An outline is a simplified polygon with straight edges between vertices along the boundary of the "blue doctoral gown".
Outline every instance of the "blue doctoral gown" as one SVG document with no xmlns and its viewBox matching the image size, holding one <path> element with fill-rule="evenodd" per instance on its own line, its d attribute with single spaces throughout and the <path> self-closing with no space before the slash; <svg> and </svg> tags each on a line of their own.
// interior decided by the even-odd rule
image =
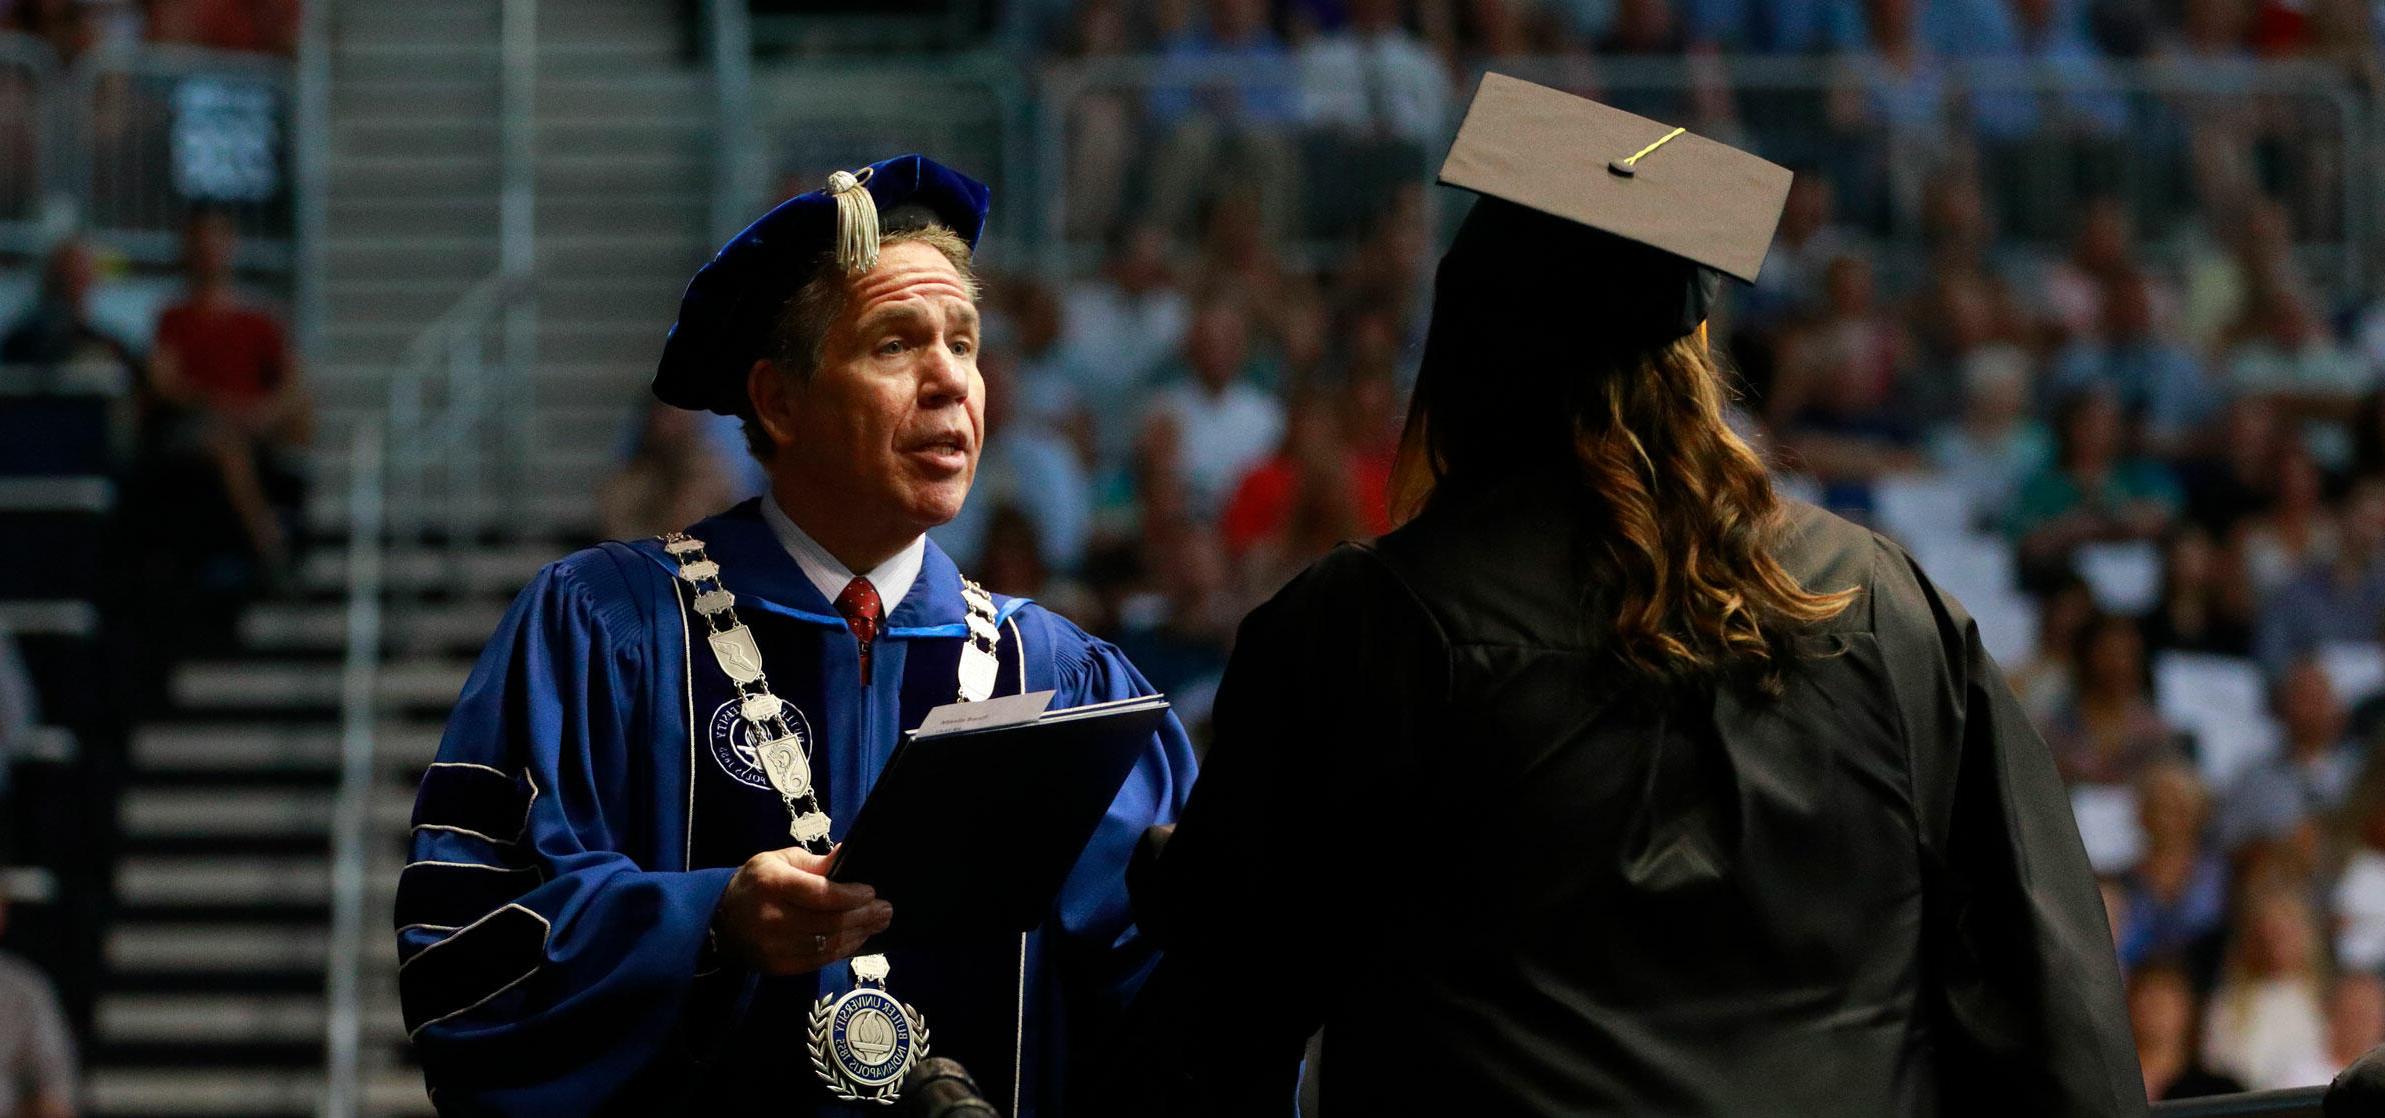
<svg viewBox="0 0 2385 1118">
<path fill-rule="evenodd" d="M 815 997 L 850 987 L 846 964 L 798 977 L 761 977 L 719 957 L 707 940 L 712 913 L 735 869 L 754 853 L 791 845 L 783 803 L 762 776 L 674 561 L 653 541 L 602 544 L 549 565 L 519 596 L 469 678 L 417 798 L 411 852 L 397 895 L 401 1002 L 434 1100 L 444 1114 L 859 1114 L 822 1091 L 806 1053 L 806 1015 Z M 1029 935 L 892 952 L 889 990 L 925 1015 L 935 1054 L 958 1058 L 1005 1113 L 1057 1116 L 1077 1078 L 1097 1073 L 1111 1025 L 1155 961 L 1156 949 L 1132 924 L 1123 871 L 1144 828 L 1174 820 L 1195 775 L 1191 746 L 1172 716 L 1149 744 L 1042 927 Z M 917 582 L 888 617 L 865 688 L 855 639 L 748 502 L 688 530 L 706 544 L 762 650 L 770 685 L 809 730 L 815 775 L 839 840 L 904 731 L 955 696 L 965 614 L 956 567 L 931 541 Z M 999 695 L 1052 688 L 1055 709 L 1151 693 L 1119 651 L 1028 600 L 1000 597 Z"/>
</svg>

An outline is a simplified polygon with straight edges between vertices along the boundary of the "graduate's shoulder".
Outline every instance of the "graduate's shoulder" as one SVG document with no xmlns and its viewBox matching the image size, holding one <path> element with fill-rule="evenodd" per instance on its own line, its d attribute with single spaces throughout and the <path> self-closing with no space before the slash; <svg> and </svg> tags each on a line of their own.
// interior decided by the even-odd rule
<svg viewBox="0 0 2385 1118">
<path fill-rule="evenodd" d="M 1773 553 L 1788 573 L 1811 592 L 1857 591 L 1857 597 L 1838 617 L 1822 624 L 1822 629 L 1868 631 L 1893 642 L 1901 638 L 1945 644 L 1959 640 L 1971 618 L 1961 605 L 1937 586 L 1905 544 L 1804 501 L 1783 500 L 1782 522 Z"/>
<path fill-rule="evenodd" d="M 1438 642 L 1448 640 L 1441 610 L 1430 604 L 1430 585 L 1387 550 L 1395 544 L 1387 537 L 1371 541 L 1345 541 L 1317 557 L 1245 618 L 1243 634 L 1309 631 L 1313 634 L 1390 630 L 1425 633 Z"/>
<path fill-rule="evenodd" d="M 1864 628 L 1873 622 L 1867 603 L 1883 563 L 1893 563 L 1902 550 L 1884 536 L 1811 503 L 1793 498 L 1782 498 L 1770 543 L 1770 553 L 1785 573 L 1810 593 L 1833 593 L 1850 589 L 1858 591 L 1858 600 L 1823 628 Z"/>
</svg>

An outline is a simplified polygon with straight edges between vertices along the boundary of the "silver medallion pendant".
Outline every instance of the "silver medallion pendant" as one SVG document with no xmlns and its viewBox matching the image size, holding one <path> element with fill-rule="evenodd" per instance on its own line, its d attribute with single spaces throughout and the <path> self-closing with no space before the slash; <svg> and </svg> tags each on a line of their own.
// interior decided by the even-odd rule
<svg viewBox="0 0 2385 1118">
<path fill-rule="evenodd" d="M 844 1101 L 892 1104 L 899 1098 L 904 1075 L 929 1052 L 929 1032 L 919 1012 L 891 996 L 883 986 L 889 967 L 884 955 L 855 956 L 850 965 L 857 985 L 842 995 L 822 995 L 811 1009 L 807 1042 L 814 1070 L 832 1094 Z"/>
</svg>

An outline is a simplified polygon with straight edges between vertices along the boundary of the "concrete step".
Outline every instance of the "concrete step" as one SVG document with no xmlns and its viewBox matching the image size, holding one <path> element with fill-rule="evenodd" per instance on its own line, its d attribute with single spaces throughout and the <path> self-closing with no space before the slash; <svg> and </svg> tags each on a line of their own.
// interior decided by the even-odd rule
<svg viewBox="0 0 2385 1118">
<path fill-rule="evenodd" d="M 553 392 L 541 400 L 532 424 L 532 440 L 542 461 L 548 453 L 570 455 L 584 449 L 587 453 L 610 451 L 624 444 L 636 405 L 643 402 L 575 402 L 571 396 Z M 385 416 L 384 399 L 376 395 L 369 403 L 320 406 L 316 415 L 319 428 L 337 437 L 319 437 L 311 461 L 315 470 L 345 469 L 346 433 L 367 419 Z M 326 379 L 379 386 L 387 369 L 344 365 L 336 379 L 310 369 L 318 385 Z M 635 377 L 635 370 L 607 370 L 600 379 Z M 561 386 L 542 377 L 536 387 Z M 586 378 L 575 375 L 569 383 L 584 384 Z"/>
<path fill-rule="evenodd" d="M 124 831 L 133 838 L 270 838 L 327 835 L 335 812 L 336 789 L 328 784 L 320 787 L 207 787 L 135 786 L 125 793 L 120 811 Z M 418 775 L 418 767 L 376 792 L 370 806 L 374 822 L 404 829 L 410 816 L 412 780 Z"/>
<path fill-rule="evenodd" d="M 483 236 L 359 238 L 351 235 L 329 239 L 324 251 L 326 266 L 337 276 L 377 274 L 410 278 L 459 275 L 484 276 L 497 269 L 499 248 L 492 237 Z M 337 317 L 340 308 L 334 307 L 332 313 Z"/>
<path fill-rule="evenodd" d="M 298 769 L 333 770 L 340 762 L 341 737 L 337 727 L 266 723 L 152 723 L 137 727 L 132 736 L 132 760 L 136 770 L 235 771 Z M 390 771 L 417 773 L 434 758 L 441 730 L 437 723 L 392 720 L 381 723 L 373 737 L 378 762 Z"/>
<path fill-rule="evenodd" d="M 156 1068 L 100 1068 L 89 1075 L 85 1112 L 95 1118 L 162 1118 L 197 1115 L 249 1118 L 311 1117 L 319 1112 L 323 1087 L 321 1072 L 284 1069 L 250 1069 L 227 1071 Z M 381 1118 L 409 1118 L 434 1114 L 418 1071 L 404 1067 L 377 1071 L 366 1083 L 366 1107 Z M 402 1029 L 390 1029 L 392 1035 L 375 1038 L 387 1043 L 402 1041 Z"/>
<path fill-rule="evenodd" d="M 324 858 L 229 857 L 173 858 L 134 855 L 123 860 L 116 871 L 116 897 L 126 906 L 273 905 L 323 905 L 330 899 L 330 870 Z"/>
<path fill-rule="evenodd" d="M 574 234 L 602 233 L 624 228 L 643 228 L 685 236 L 698 244 L 710 239 L 706 228 L 709 198 L 683 181 L 674 188 L 643 192 L 621 191 L 574 193 L 559 190 L 543 193 L 537 203 L 536 221 L 541 230 Z"/>
<path fill-rule="evenodd" d="M 188 708 L 214 711 L 335 709 L 340 703 L 343 676 L 337 663 L 253 660 L 234 662 L 190 662 L 176 667 L 171 683 L 174 701 Z M 387 706 L 443 709 L 453 703 L 468 672 L 470 663 L 457 659 L 413 659 L 384 664 L 378 675 L 377 700 Z"/>
<path fill-rule="evenodd" d="M 344 648 L 348 629 L 346 604 L 335 602 L 318 604 L 273 604 L 251 607 L 238 623 L 244 646 L 262 651 L 336 651 Z M 403 647 L 476 647 L 488 638 L 504 614 L 503 602 L 420 604 L 382 619 L 384 636 L 391 644 Z M 344 485 L 344 476 L 321 476 L 322 485 Z"/>
<path fill-rule="evenodd" d="M 422 119 L 494 119 L 500 96 L 497 75 L 493 71 L 483 76 L 460 79 L 414 77 L 385 80 L 362 80 L 335 76 L 331 91 L 331 114 L 335 127 L 370 121 Z"/>
<path fill-rule="evenodd" d="M 532 90 L 533 109 L 543 118 L 552 115 L 593 119 L 613 117 L 634 125 L 648 119 L 710 122 L 715 107 L 709 76 L 700 70 L 650 70 L 632 67 L 591 74 L 542 70 Z M 498 74 L 493 66 L 481 73 L 463 74 L 429 71 L 382 76 L 336 73 L 332 91 L 335 121 L 404 115 L 418 119 L 437 118 L 493 119 L 499 93 Z"/>
<path fill-rule="evenodd" d="M 335 795 L 332 789 L 234 788 L 177 789 L 142 786 L 127 790 L 121 802 L 120 818 L 126 834 L 135 837 L 276 837 L 294 835 L 320 836 L 329 833 Z"/>
<path fill-rule="evenodd" d="M 497 151 L 499 124 L 493 119 L 392 117 L 346 118 L 332 128 L 330 154 L 334 160 L 346 157 L 425 157 L 474 154 Z"/>
<path fill-rule="evenodd" d="M 322 1037 L 324 1026 L 324 1007 L 321 998 L 300 995 L 138 994 L 107 994 L 100 999 L 95 1030 L 101 1039 L 112 1042 L 161 1042 L 207 1040 L 295 1041 Z"/>
<path fill-rule="evenodd" d="M 462 503 L 456 514 L 483 525 L 505 525 L 508 529 L 534 537 L 557 539 L 593 539 L 596 531 L 596 513 L 592 488 L 573 488 L 523 504 L 506 495 L 488 494 Z M 349 525 L 348 496 L 344 491 L 311 497 L 305 514 L 310 530 L 327 535 L 346 531 Z M 456 588 L 453 576 L 441 575 L 427 588 L 435 592 L 451 592 Z M 319 583 L 309 578 L 303 584 L 317 588 L 328 588 L 337 583 Z M 517 590 L 527 578 L 511 587 Z"/>
<path fill-rule="evenodd" d="M 498 154 L 491 152 L 428 157 L 347 155 L 328 161 L 330 197 L 339 200 L 400 200 L 473 193 L 491 193 L 499 188 Z"/>
<path fill-rule="evenodd" d="M 652 362 L 658 358 L 672 320 L 663 318 L 646 323 L 541 321 L 537 335 L 538 356 L 541 364 L 578 365 L 609 365 L 619 370 L 642 366 L 643 373 L 626 373 L 622 383 L 633 387 L 652 376 Z M 420 326 L 406 323 L 350 322 L 328 328 L 324 343 L 323 360 L 350 363 L 394 363 L 421 332 Z M 574 395 L 593 389 L 595 385 L 581 384 L 574 386 Z M 554 379 L 541 374 L 539 381 Z"/>
<path fill-rule="evenodd" d="M 695 183 L 710 182 L 710 165 L 702 150 L 708 139 L 683 136 L 682 143 L 662 150 L 542 152 L 537 165 L 537 188 L 542 195 L 551 191 L 582 193 L 634 192 L 649 193 L 667 191 Z"/>
<path fill-rule="evenodd" d="M 270 924 L 146 924 L 118 925 L 108 933 L 106 964 L 115 971 L 169 971 L 196 973 L 278 970 L 322 970 L 328 958 L 327 933 L 320 927 L 293 927 Z M 394 959 L 394 944 L 388 953 Z"/>
<path fill-rule="evenodd" d="M 394 589 L 430 589 L 455 593 L 500 594 L 508 598 L 548 563 L 564 555 L 571 549 L 547 543 L 475 547 L 460 554 L 439 553 L 393 554 L 384 559 L 384 583 Z M 332 545 L 314 550 L 301 563 L 300 582 L 313 588 L 344 585 L 346 549 Z"/>
</svg>

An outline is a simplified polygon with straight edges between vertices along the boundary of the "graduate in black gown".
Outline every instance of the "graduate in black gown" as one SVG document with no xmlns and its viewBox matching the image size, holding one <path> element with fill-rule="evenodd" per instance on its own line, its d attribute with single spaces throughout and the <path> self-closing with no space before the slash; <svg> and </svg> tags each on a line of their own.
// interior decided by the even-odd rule
<svg viewBox="0 0 2385 1118">
<path fill-rule="evenodd" d="M 1328 1115 L 2120 1115 L 2145 1111 L 2108 925 L 2056 769 L 1964 612 L 1893 541 L 1774 492 L 1761 461 L 1726 424 L 1725 389 L 1701 327 L 1721 273 L 1752 280 L 1778 217 L 1788 172 L 1715 142 L 1572 97 L 1493 74 L 1484 81 L 1441 177 L 1481 194 L 1442 265 L 1398 489 L 1419 507 L 1389 536 L 1332 551 L 1246 621 L 1216 705 L 1214 751 L 1137 910 L 1165 916 L 1166 956 L 1136 1006 L 1127 1113 L 1217 1116 L 1290 1113 L 1305 1039 L 1322 1025 L 1321 1108 Z"/>
</svg>

